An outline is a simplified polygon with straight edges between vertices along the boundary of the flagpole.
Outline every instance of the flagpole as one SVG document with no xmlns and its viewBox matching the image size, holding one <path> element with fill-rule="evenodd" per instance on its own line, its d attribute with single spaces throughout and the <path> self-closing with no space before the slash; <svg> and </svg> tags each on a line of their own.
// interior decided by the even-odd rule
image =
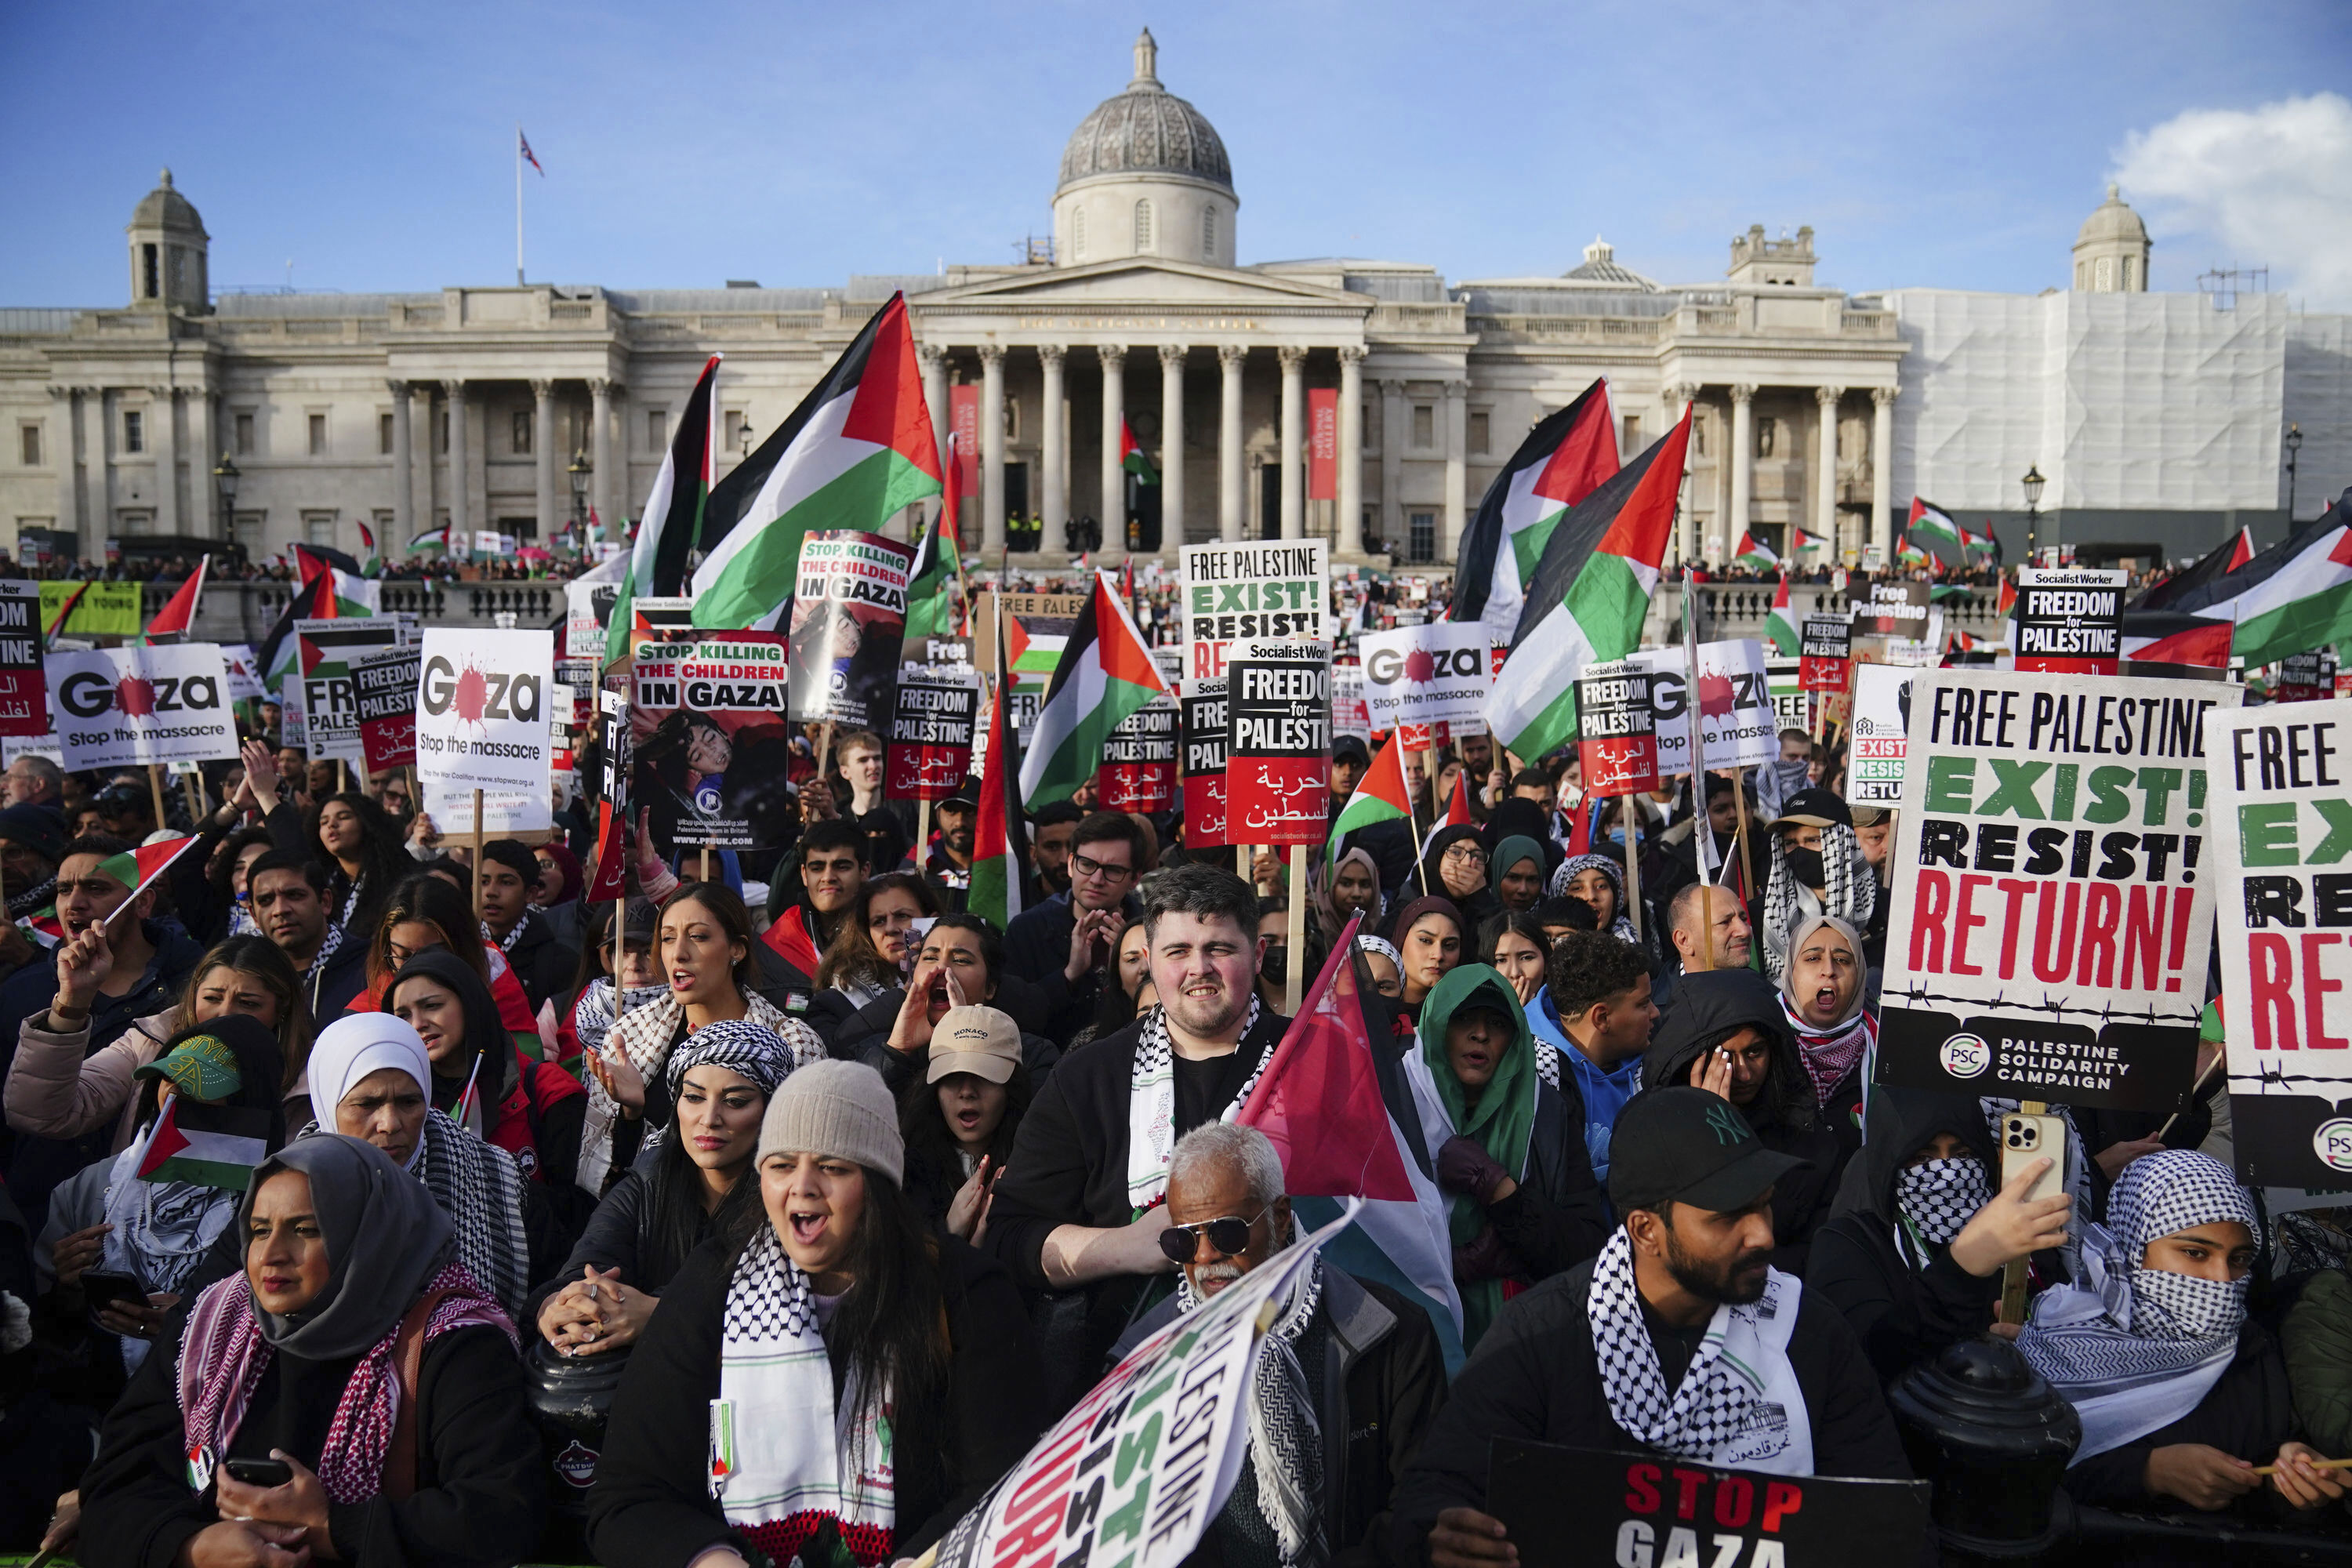
<svg viewBox="0 0 2352 1568">
<path fill-rule="evenodd" d="M 522 132 L 519 121 L 516 127 L 516 140 L 513 151 L 515 167 L 517 285 L 521 288 L 525 284 L 524 268 L 522 148 Z"/>
</svg>

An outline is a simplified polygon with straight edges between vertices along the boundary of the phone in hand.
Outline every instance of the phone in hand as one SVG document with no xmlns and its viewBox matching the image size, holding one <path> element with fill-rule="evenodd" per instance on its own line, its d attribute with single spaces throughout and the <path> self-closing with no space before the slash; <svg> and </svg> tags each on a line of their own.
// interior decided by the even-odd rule
<svg viewBox="0 0 2352 1568">
<path fill-rule="evenodd" d="M 285 1460 L 271 1458 L 231 1458 L 226 1460 L 224 1467 L 230 1477 L 243 1484 L 262 1488 L 274 1488 L 289 1484 L 293 1479 L 291 1468 Z"/>
<path fill-rule="evenodd" d="M 81 1274 L 79 1282 L 87 1310 L 93 1318 L 109 1306 L 119 1305 L 144 1309 L 148 1304 L 148 1293 L 139 1280 L 127 1274 L 91 1269 Z"/>
<path fill-rule="evenodd" d="M 2004 1190 L 2022 1169 L 2038 1159 L 2048 1157 L 2052 1163 L 2023 1194 L 2028 1201 L 2060 1195 L 2068 1192 L 2065 1184 L 2067 1121 L 2056 1114 L 2004 1113 L 2000 1126 L 2000 1181 Z"/>
</svg>

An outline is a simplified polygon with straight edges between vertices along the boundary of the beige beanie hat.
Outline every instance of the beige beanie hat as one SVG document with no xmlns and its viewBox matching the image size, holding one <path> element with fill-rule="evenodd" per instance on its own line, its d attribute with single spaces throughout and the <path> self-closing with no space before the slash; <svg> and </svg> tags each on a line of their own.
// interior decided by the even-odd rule
<svg viewBox="0 0 2352 1568">
<path fill-rule="evenodd" d="M 888 1176 L 894 1184 L 903 1184 L 904 1143 L 894 1100 L 878 1071 L 862 1063 L 828 1059 L 805 1065 L 791 1072 L 770 1100 L 762 1123 L 755 1161 L 781 1152 L 806 1152 L 848 1160 Z"/>
</svg>

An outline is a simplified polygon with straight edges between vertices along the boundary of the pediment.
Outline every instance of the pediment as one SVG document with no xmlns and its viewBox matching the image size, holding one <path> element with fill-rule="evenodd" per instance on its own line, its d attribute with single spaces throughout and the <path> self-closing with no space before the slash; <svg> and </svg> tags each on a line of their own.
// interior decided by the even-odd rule
<svg viewBox="0 0 2352 1568">
<path fill-rule="evenodd" d="M 1307 307 L 1370 310 L 1374 302 L 1368 297 L 1262 273 L 1136 257 L 992 278 L 960 287 L 910 297 L 909 305 L 918 315 L 995 305 L 1029 309 L 1063 305 L 1089 308 L 1116 307 L 1198 308 L 1216 310 Z"/>
</svg>

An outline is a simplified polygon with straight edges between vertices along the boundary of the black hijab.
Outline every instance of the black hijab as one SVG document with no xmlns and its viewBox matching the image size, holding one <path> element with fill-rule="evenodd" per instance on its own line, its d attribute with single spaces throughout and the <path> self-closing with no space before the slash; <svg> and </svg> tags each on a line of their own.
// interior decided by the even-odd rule
<svg viewBox="0 0 2352 1568">
<path fill-rule="evenodd" d="M 458 957 L 446 949 L 435 948 L 415 953 L 383 990 L 381 1011 L 393 1014 L 400 984 L 411 978 L 427 978 L 453 992 L 460 1000 L 466 1025 L 461 1052 L 451 1060 L 433 1063 L 432 1105 L 447 1112 L 458 1103 L 477 1059 L 481 1058 L 480 1101 L 485 1108 L 484 1126 L 488 1126 L 491 1110 L 505 1101 L 512 1089 L 518 1069 L 515 1051 L 496 1002 L 484 982 Z"/>
<path fill-rule="evenodd" d="M 1688 1083 L 1693 1064 L 1732 1035 L 1748 1026 L 1760 1030 L 1771 1047 L 1769 1076 L 1754 1103 L 1742 1109 L 1757 1130 L 1774 1124 L 1804 1131 L 1815 1126 L 1814 1095 L 1773 984 L 1753 970 L 1742 967 L 1685 973 L 1675 985 L 1670 1004 L 1659 1019 L 1640 1079 L 1645 1088 Z"/>
</svg>

